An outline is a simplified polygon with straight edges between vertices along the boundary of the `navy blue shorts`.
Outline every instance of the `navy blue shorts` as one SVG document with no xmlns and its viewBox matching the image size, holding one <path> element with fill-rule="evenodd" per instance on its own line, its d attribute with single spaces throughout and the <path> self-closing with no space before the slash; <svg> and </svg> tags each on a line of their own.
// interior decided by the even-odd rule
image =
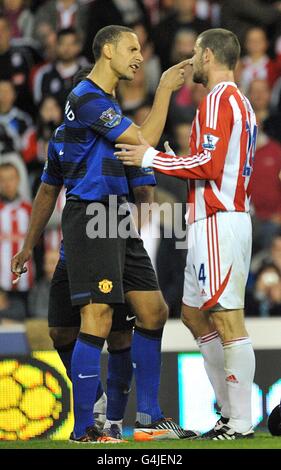
<svg viewBox="0 0 281 470">
<path fill-rule="evenodd" d="M 59 261 L 57 265 L 51 282 L 48 313 L 48 321 L 49 327 L 80 327 L 80 307 L 71 305 L 69 285 L 67 271 L 65 264 Z M 112 305 L 114 311 L 111 331 L 117 331 L 130 330 L 134 327 L 135 321 L 135 316 L 130 309 L 130 308 L 126 303 L 124 304 Z"/>
<path fill-rule="evenodd" d="M 85 214 L 90 202 L 67 200 L 62 217 L 62 225 L 66 263 L 68 275 L 71 301 L 72 305 L 85 305 L 91 303 L 117 304 L 125 302 L 124 293 L 131 291 L 150 291 L 159 290 L 156 275 L 142 241 L 139 237 L 133 237 L 123 238 L 118 235 L 114 239 L 106 233 L 104 237 L 96 238 L 90 238 L 87 234 L 88 224 L 94 216 Z M 107 228 L 113 217 L 109 207 L 104 204 Z M 121 215 L 117 211 L 114 215 L 118 223 L 122 222 L 129 213 Z"/>
</svg>

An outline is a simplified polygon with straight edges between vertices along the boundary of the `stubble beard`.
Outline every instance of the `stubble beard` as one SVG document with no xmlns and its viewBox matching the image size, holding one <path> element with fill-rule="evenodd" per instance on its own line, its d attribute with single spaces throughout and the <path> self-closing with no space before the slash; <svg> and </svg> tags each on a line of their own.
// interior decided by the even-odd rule
<svg viewBox="0 0 281 470">
<path fill-rule="evenodd" d="M 206 75 L 205 77 L 203 73 L 203 72 L 194 72 L 193 76 L 192 78 L 194 83 L 201 84 L 202 84 L 205 88 L 208 82 Z"/>
</svg>

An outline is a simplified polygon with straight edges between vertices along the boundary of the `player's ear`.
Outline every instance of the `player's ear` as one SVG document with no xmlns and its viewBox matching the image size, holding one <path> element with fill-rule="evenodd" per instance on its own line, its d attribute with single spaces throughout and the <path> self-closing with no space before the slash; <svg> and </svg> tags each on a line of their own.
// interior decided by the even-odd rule
<svg viewBox="0 0 281 470">
<path fill-rule="evenodd" d="M 112 49 L 111 44 L 108 43 L 103 46 L 103 52 L 105 56 L 107 59 L 111 59 L 112 57 Z"/>
<path fill-rule="evenodd" d="M 211 59 L 214 55 L 211 49 L 207 47 L 203 52 L 203 58 L 204 62 L 210 62 Z"/>
</svg>

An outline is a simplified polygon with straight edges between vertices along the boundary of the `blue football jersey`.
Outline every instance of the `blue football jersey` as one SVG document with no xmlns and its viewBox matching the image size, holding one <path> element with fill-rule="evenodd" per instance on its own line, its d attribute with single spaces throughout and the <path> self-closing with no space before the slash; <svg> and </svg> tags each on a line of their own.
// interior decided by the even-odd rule
<svg viewBox="0 0 281 470">
<path fill-rule="evenodd" d="M 116 99 L 111 95 L 105 92 L 90 79 L 85 79 L 78 84 L 68 96 L 65 109 L 64 121 L 65 125 L 64 148 L 64 159 L 63 170 L 65 185 L 67 189 L 67 198 L 74 197 L 83 200 L 102 200 L 110 195 L 128 195 L 128 185 L 124 167 L 114 154 L 115 149 L 114 145 L 117 138 L 132 124 L 131 120 L 124 116 Z"/>
<path fill-rule="evenodd" d="M 68 188 L 67 185 L 66 187 L 64 173 L 63 169 L 65 168 L 64 157 L 64 143 L 65 125 L 63 124 L 54 131 L 48 147 L 48 154 L 41 178 L 41 181 L 47 184 L 55 186 L 61 186 L 65 185 L 67 191 L 71 190 L 73 182 L 69 182 Z M 131 201 L 134 202 L 132 190 L 136 187 L 148 185 L 152 186 L 156 185 L 156 181 L 153 170 L 150 168 L 124 167 L 128 186 L 131 195 Z M 60 251 L 60 260 L 65 262 L 65 257 L 63 244 L 62 240 Z"/>
</svg>

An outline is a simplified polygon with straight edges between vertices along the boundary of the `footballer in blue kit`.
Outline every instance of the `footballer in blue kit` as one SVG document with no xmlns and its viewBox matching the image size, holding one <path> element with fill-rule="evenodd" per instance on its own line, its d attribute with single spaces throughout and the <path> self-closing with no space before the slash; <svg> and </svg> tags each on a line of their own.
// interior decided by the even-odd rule
<svg viewBox="0 0 281 470">
<path fill-rule="evenodd" d="M 107 339 L 109 355 L 108 364 L 107 396 L 104 394 L 102 384 L 98 386 L 94 411 L 95 422 L 109 437 L 122 438 L 122 423 L 128 398 L 132 376 L 132 368 L 130 351 L 132 332 L 135 318 L 134 314 L 126 304 L 117 304 L 114 309 L 111 332 Z M 54 273 L 50 289 L 48 319 L 50 334 L 54 341 L 54 345 L 64 365 L 71 380 L 71 359 L 74 346 L 80 325 L 80 307 L 71 305 L 69 288 L 63 243 L 62 240 L 60 251 L 60 258 Z M 60 187 L 64 186 L 63 169 L 64 143 L 64 124 L 56 129 L 48 147 L 48 157 L 41 178 L 42 183 Z M 136 187 L 154 186 L 156 182 L 153 171 L 145 171 L 134 168 L 126 170 L 129 189 L 133 192 Z"/>
<path fill-rule="evenodd" d="M 122 111 L 114 97 L 105 92 L 90 79 L 86 78 L 75 87 L 68 97 L 65 110 L 64 153 L 62 163 L 63 178 L 66 189 L 66 205 L 63 212 L 62 223 L 71 293 L 71 300 L 73 305 L 86 305 L 90 302 L 103 303 L 124 303 L 124 292 L 131 290 L 159 290 L 155 275 L 148 257 L 143 248 L 141 240 L 132 238 L 124 239 L 111 237 L 90 239 L 86 230 L 86 226 L 90 219 L 85 212 L 89 203 L 94 201 L 103 203 L 108 210 L 110 202 L 109 196 L 117 196 L 117 205 L 124 203 L 129 192 L 126 174 L 124 165 L 114 156 L 114 144 L 116 140 L 128 127 L 132 125 L 132 121 L 122 115 Z M 134 260 L 125 263 L 126 249 L 139 254 Z M 138 261 L 142 263 L 141 269 L 145 269 L 140 277 L 135 269 L 128 271 L 127 267 L 137 266 Z M 89 259 L 95 259 L 95 265 L 91 267 L 91 271 L 80 268 L 88 265 Z M 103 280 L 109 280 L 110 290 L 101 288 Z M 129 214 L 126 212 L 121 215 L 117 214 L 117 219 L 119 223 Z M 135 273 L 138 278 L 134 284 L 132 280 Z M 106 222 L 110 224 L 110 213 Z M 58 139 L 61 132 L 58 130 Z"/>
<path fill-rule="evenodd" d="M 79 307 L 81 322 L 80 329 L 71 358 L 71 378 L 73 386 L 74 410 L 74 429 L 70 439 L 76 443 L 93 442 L 107 442 L 96 426 L 93 408 L 100 381 L 100 355 L 105 341 L 108 337 L 112 326 L 112 317 L 115 305 L 127 303 L 136 317 L 131 353 L 137 396 L 137 412 L 134 435 L 136 441 L 159 439 L 187 439 L 196 437 L 197 433 L 182 429 L 175 421 L 164 417 L 158 399 L 161 368 L 161 343 L 164 325 L 168 315 L 168 309 L 158 285 L 156 275 L 139 236 L 122 237 L 118 230 L 116 236 L 111 236 L 110 225 L 114 219 L 118 227 L 124 223 L 129 213 L 118 209 L 127 201 L 129 189 L 125 168 L 114 154 L 116 142 L 138 144 L 140 130 L 149 143 L 156 145 L 161 136 L 166 120 L 171 94 L 184 84 L 184 69 L 188 61 L 175 65 L 163 73 L 156 92 L 153 107 L 143 124 L 139 127 L 124 115 L 115 97 L 115 91 L 120 79 L 132 80 L 143 60 L 137 35 L 129 28 L 111 25 L 101 29 L 94 38 L 93 49 L 95 64 L 89 75 L 76 86 L 68 96 L 65 108 L 64 129 L 59 129 L 54 137 L 63 146 L 58 151 L 66 193 L 66 202 L 62 216 L 63 243 L 71 303 L 73 307 Z M 89 234 L 87 228 L 92 217 L 90 213 L 93 202 L 103 207 L 106 218 L 106 233 L 101 236 Z M 12 272 L 21 274 L 24 262 L 30 254 L 31 243 L 27 235 L 22 254 L 13 264 Z M 51 143 L 45 174 L 58 178 L 53 160 Z M 144 176 L 134 168 L 130 179 L 136 182 Z M 112 196 L 115 200 L 114 214 L 112 218 Z M 43 215 L 37 217 L 43 220 L 45 210 L 42 206 Z M 39 204 L 40 197 L 35 203 L 36 208 Z M 147 170 L 146 178 L 152 172 Z M 111 442 L 121 442 L 117 438 Z"/>
</svg>

